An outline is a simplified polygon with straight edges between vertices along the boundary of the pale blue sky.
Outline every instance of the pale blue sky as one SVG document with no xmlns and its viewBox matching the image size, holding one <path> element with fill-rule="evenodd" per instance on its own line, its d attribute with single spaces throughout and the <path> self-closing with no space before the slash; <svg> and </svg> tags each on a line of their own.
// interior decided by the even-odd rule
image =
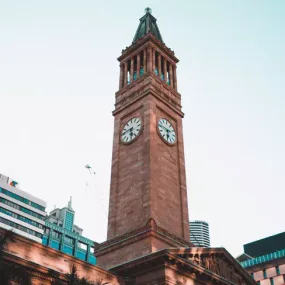
<svg viewBox="0 0 285 285">
<path fill-rule="evenodd" d="M 19 181 L 22 189 L 48 202 L 48 211 L 55 205 L 63 207 L 72 194 L 76 213 L 76 223 L 83 228 L 86 236 L 99 242 L 106 238 L 113 126 L 114 93 L 118 90 L 119 69 L 117 59 L 123 48 L 130 45 L 145 7 L 151 7 L 165 42 L 176 54 L 181 61 L 178 65 L 178 87 L 183 99 L 185 148 L 190 219 L 204 219 L 209 222 L 212 246 L 224 246 L 235 256 L 242 252 L 242 244 L 285 230 L 283 219 L 283 206 L 285 198 L 285 134 L 284 130 L 285 88 L 285 41 L 284 37 L 285 17 L 285 0 L 248 0 L 128 1 L 62 1 L 1 0 L 0 5 L 0 94 L 1 149 L 0 173 L 8 175 Z M 94 178 L 90 178 L 84 166 L 87 162 L 92 165 L 97 174 Z M 89 187 L 84 187 L 88 179 Z"/>
</svg>

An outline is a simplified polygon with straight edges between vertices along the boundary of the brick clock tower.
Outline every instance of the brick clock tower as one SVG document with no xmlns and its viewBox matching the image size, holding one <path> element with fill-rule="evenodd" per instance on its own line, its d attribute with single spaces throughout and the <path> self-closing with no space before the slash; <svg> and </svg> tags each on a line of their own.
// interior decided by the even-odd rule
<svg viewBox="0 0 285 285">
<path fill-rule="evenodd" d="M 177 90 L 176 65 L 178 61 L 172 50 L 165 45 L 155 19 L 151 14 L 151 10 L 147 8 L 146 13 L 141 19 L 131 46 L 122 51 L 122 55 L 118 58 L 120 65 L 119 90 L 116 94 L 115 110 L 112 112 L 115 118 L 113 147 L 112 168 L 108 226 L 108 241 L 100 246 L 96 253 L 99 265 L 108 266 L 124 261 L 164 248 L 190 245 L 186 182 L 182 124 L 181 97 Z"/>
<path fill-rule="evenodd" d="M 204 285 L 216 284 L 235 285 L 257 284 L 250 276 L 224 248 L 196 248 L 190 243 L 183 139 L 181 101 L 181 96 L 177 90 L 176 65 L 178 61 L 173 51 L 164 44 L 155 19 L 148 7 L 145 14 L 141 19 L 131 46 L 126 48 L 118 59 L 120 64 L 119 90 L 116 94 L 115 110 L 112 112 L 115 118 L 108 226 L 108 240 L 94 247 L 97 265 L 122 278 L 125 285 L 147 285 L 152 284 Z"/>
</svg>

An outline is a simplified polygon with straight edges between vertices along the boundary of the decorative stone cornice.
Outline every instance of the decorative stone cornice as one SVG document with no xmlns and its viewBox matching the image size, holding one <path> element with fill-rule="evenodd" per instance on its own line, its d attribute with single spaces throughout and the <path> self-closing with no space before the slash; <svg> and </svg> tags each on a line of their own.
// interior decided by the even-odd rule
<svg viewBox="0 0 285 285">
<path fill-rule="evenodd" d="M 149 221 L 143 226 L 135 229 L 122 235 L 120 235 L 95 246 L 95 256 L 99 256 L 106 253 L 106 252 L 111 251 L 118 247 L 122 247 L 122 245 L 130 244 L 134 242 L 134 240 L 138 240 L 146 237 L 147 236 L 152 236 L 158 239 L 166 241 L 174 247 L 181 246 L 191 246 L 192 244 L 181 237 L 177 236 L 162 228 L 157 225 L 154 219 L 149 219 Z"/>
<path fill-rule="evenodd" d="M 136 41 L 135 43 L 123 50 L 122 49 L 122 54 L 118 59 L 120 62 L 126 59 L 133 51 L 138 50 L 138 47 L 148 42 L 157 47 L 162 51 L 172 60 L 176 63 L 180 62 L 179 61 L 179 59 L 175 57 L 174 51 L 169 48 L 163 43 L 157 39 L 155 37 L 152 33 L 148 33 L 148 34 Z"/>
<path fill-rule="evenodd" d="M 116 93 L 116 97 L 115 110 L 113 111 L 113 115 L 116 115 L 127 107 L 133 104 L 144 97 L 151 94 L 166 105 L 180 116 L 184 118 L 184 114 L 181 110 L 181 95 L 176 91 L 161 80 L 154 74 L 149 72 L 142 77 L 136 81 L 130 84 Z"/>
<path fill-rule="evenodd" d="M 139 275 L 148 273 L 155 268 L 163 268 L 168 267 L 180 273 L 181 275 L 195 279 L 206 284 L 229 284 L 244 285 L 248 284 L 255 285 L 256 283 L 250 276 L 230 255 L 224 248 L 214 249 L 216 248 L 179 248 L 177 249 L 164 249 L 151 254 L 146 255 L 140 258 L 117 266 L 110 269 L 113 272 L 120 275 L 127 275 L 131 277 L 135 274 Z M 171 284 L 171 280 L 168 280 L 167 284 Z"/>
</svg>

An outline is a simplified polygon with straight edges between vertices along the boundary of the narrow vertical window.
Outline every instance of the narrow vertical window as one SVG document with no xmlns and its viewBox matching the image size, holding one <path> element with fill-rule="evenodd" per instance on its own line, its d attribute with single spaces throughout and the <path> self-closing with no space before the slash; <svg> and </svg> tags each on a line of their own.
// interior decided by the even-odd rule
<svg viewBox="0 0 285 285">
<path fill-rule="evenodd" d="M 267 278 L 266 269 L 263 269 L 263 276 L 265 280 Z"/>
<path fill-rule="evenodd" d="M 276 266 L 276 274 L 279 275 L 280 275 L 280 270 L 279 266 Z"/>
<path fill-rule="evenodd" d="M 272 277 L 270 279 L 270 285 L 274 285 L 274 281 Z"/>
</svg>

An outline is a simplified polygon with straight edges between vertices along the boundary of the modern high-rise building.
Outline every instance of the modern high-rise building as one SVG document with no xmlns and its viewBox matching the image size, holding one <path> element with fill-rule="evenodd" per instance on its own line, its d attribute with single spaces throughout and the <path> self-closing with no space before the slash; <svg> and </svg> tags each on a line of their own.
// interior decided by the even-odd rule
<svg viewBox="0 0 285 285">
<path fill-rule="evenodd" d="M 94 251 L 94 246 L 95 242 L 82 236 L 83 229 L 79 227 L 74 224 L 74 220 L 75 212 L 72 207 L 71 197 L 67 207 L 59 208 L 52 210 L 45 220 L 45 227 L 42 242 L 43 244 L 60 251 L 78 258 L 82 260 L 92 264 L 96 264 L 96 259 L 93 253 Z"/>
<path fill-rule="evenodd" d="M 45 210 L 46 206 L 46 202 L 27 193 L 17 188 L 18 183 L 12 180 L 8 177 L 0 174 L 0 227 L 7 229 L 13 229 L 14 232 L 31 239 L 41 243 L 45 222 L 46 213 Z"/>
<path fill-rule="evenodd" d="M 190 232 L 190 239 L 193 244 L 197 247 L 210 247 L 210 246 L 209 226 L 207 222 L 199 220 L 195 220 L 197 221 L 191 221 L 189 222 Z"/>
<path fill-rule="evenodd" d="M 283 232 L 266 238 L 249 243 L 244 245 L 244 253 L 240 255 L 237 259 L 240 263 L 242 267 L 246 269 L 251 275 L 255 281 L 257 281 L 259 285 L 280 285 L 285 284 L 285 232 Z"/>
</svg>

